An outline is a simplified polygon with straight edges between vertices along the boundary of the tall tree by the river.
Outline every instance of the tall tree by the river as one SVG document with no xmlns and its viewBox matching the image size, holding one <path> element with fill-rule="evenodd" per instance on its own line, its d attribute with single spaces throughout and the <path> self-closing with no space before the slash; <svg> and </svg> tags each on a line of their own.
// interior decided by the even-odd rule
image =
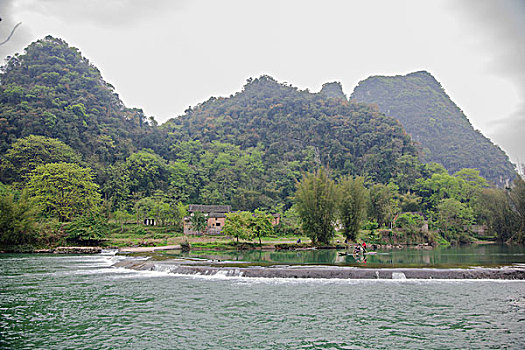
<svg viewBox="0 0 525 350">
<path fill-rule="evenodd" d="M 366 214 L 367 198 L 367 191 L 364 185 L 364 179 L 360 177 L 353 178 L 349 176 L 346 176 L 339 182 L 338 189 L 340 193 L 339 210 L 340 219 L 343 229 L 343 233 L 348 240 L 355 241 L 363 220 L 364 220 Z"/>
<path fill-rule="evenodd" d="M 336 219 L 336 207 L 337 203 L 336 186 L 334 182 L 330 177 L 326 169 L 321 168 L 313 173 L 309 173 L 304 176 L 301 182 L 297 184 L 297 190 L 295 196 L 295 201 L 297 206 L 297 210 L 300 217 L 304 233 L 311 238 L 312 242 L 327 244 L 333 237 L 335 233 L 334 227 Z"/>
</svg>

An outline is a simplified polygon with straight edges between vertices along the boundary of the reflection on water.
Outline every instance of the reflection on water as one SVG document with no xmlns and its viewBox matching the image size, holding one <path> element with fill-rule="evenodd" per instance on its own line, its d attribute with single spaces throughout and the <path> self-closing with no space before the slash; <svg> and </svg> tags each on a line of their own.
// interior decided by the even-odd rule
<svg viewBox="0 0 525 350">
<path fill-rule="evenodd" d="M 395 250 L 379 250 L 369 255 L 355 255 L 350 252 L 338 250 L 311 250 L 277 251 L 252 250 L 244 251 L 193 251 L 185 253 L 178 251 L 167 251 L 162 253 L 163 256 L 172 257 L 195 257 L 226 261 L 242 261 L 254 263 L 283 264 L 320 264 L 374 267 L 445 267 L 468 266 L 489 266 L 519 264 L 525 263 L 525 247 L 494 245 L 476 245 L 456 247 L 437 248 L 429 250 L 407 248 Z"/>
</svg>

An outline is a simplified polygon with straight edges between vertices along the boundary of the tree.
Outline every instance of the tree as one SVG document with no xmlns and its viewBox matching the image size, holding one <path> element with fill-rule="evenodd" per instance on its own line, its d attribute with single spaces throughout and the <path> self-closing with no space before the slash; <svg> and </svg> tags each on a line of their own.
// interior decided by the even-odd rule
<svg viewBox="0 0 525 350">
<path fill-rule="evenodd" d="M 129 210 L 132 206 L 130 199 L 131 199 L 130 188 L 130 179 L 124 163 L 120 162 L 105 168 L 103 172 L 104 181 L 101 189 L 105 200 L 111 210 Z"/>
<path fill-rule="evenodd" d="M 1 191 L 0 196 L 0 245 L 5 246 L 28 244 L 34 243 L 37 238 L 37 231 L 35 218 L 36 210 L 27 199 L 23 196 L 16 200 L 13 193 Z"/>
<path fill-rule="evenodd" d="M 154 218 L 159 221 L 161 226 L 163 226 L 167 225 L 172 216 L 172 212 L 171 207 L 169 204 L 162 201 L 157 201 L 155 204 L 153 214 Z"/>
<path fill-rule="evenodd" d="M 183 221 L 184 219 L 188 214 L 188 206 L 183 204 L 182 202 L 177 202 L 175 206 L 172 205 L 172 219 L 174 220 L 174 224 L 178 226 L 182 229 L 183 225 Z"/>
<path fill-rule="evenodd" d="M 164 159 L 150 150 L 141 150 L 127 158 L 125 164 L 125 168 L 127 175 L 129 178 L 129 188 L 132 193 L 138 196 L 150 196 L 155 190 L 167 188 L 168 176 L 168 167 Z"/>
<path fill-rule="evenodd" d="M 253 236 L 259 238 L 259 244 L 262 245 L 261 238 L 263 236 L 271 235 L 274 231 L 272 224 L 273 217 L 271 215 L 257 209 L 252 217 L 251 215 L 249 226 Z"/>
<path fill-rule="evenodd" d="M 304 233 L 309 236 L 314 243 L 319 243 L 328 244 L 335 234 L 334 229 L 336 214 L 336 205 L 337 201 L 336 192 L 336 187 L 334 181 L 329 178 L 328 173 L 323 167 L 315 172 L 306 174 L 298 184 L 295 196 L 295 201 L 298 213 L 300 217 Z"/>
<path fill-rule="evenodd" d="M 462 203 L 457 200 L 451 198 L 447 198 L 440 201 L 436 209 L 436 223 L 443 237 L 447 239 L 448 241 L 456 243 L 463 242 L 468 242 L 467 234 L 468 228 L 473 222 L 473 210 L 464 203 Z"/>
<path fill-rule="evenodd" d="M 514 234 L 510 239 L 514 241 L 523 244 L 525 243 L 525 181 L 520 177 L 518 177 L 514 180 L 513 185 L 509 191 L 508 196 L 511 208 L 513 212 L 516 219 L 516 226 L 517 228 Z"/>
<path fill-rule="evenodd" d="M 196 211 L 195 213 L 194 211 L 190 217 L 191 224 L 193 229 L 200 233 L 204 233 L 207 227 L 208 223 L 207 218 L 204 214 L 204 213 Z"/>
<path fill-rule="evenodd" d="M 399 197 L 401 209 L 402 212 L 420 212 L 422 209 L 422 198 L 414 193 L 415 192 L 407 192 L 406 194 L 402 195 Z"/>
<path fill-rule="evenodd" d="M 485 178 L 481 177 L 480 175 L 480 171 L 477 169 L 467 168 L 463 168 L 454 174 L 455 178 L 456 177 L 462 178 L 465 181 L 471 186 L 475 188 L 484 188 L 488 187 L 488 183 Z"/>
<path fill-rule="evenodd" d="M 516 218 L 508 200 L 508 196 L 503 189 L 491 188 L 487 189 L 483 189 L 481 193 L 476 207 L 478 216 L 480 216 L 482 221 L 486 223 L 490 230 L 497 235 L 499 241 L 504 242 L 510 240 L 516 231 Z"/>
<path fill-rule="evenodd" d="M 454 174 L 454 176 L 463 180 L 462 185 L 462 190 L 461 192 L 465 202 L 470 202 L 475 201 L 481 190 L 481 189 L 489 187 L 488 183 L 485 178 L 481 177 L 479 174 L 479 170 L 467 168 L 464 168 Z"/>
<path fill-rule="evenodd" d="M 98 185 L 93 182 L 93 176 L 90 169 L 81 167 L 77 164 L 65 163 L 52 163 L 39 166 L 32 172 L 29 178 L 27 189 L 28 194 L 33 202 L 45 216 L 53 216 L 58 218 L 62 222 L 71 220 L 75 216 L 99 210 L 101 202 L 101 196 L 98 190 Z"/>
<path fill-rule="evenodd" d="M 137 223 L 142 222 L 145 218 L 154 216 L 155 201 L 153 198 L 149 197 L 145 197 L 136 202 L 134 207 L 136 218 Z"/>
<path fill-rule="evenodd" d="M 525 244 L 525 181 L 518 177 L 514 181 L 511 187 L 504 189 L 483 189 L 479 198 L 479 202 L 477 206 L 478 212 L 482 218 L 487 224 L 492 232 L 496 233 L 499 240 L 505 242 L 512 242 Z"/>
<path fill-rule="evenodd" d="M 37 166 L 49 163 L 56 163 L 60 162 L 71 163 L 81 163 L 81 156 L 69 146 L 59 140 L 36 135 L 31 135 L 17 140 L 6 153 L 2 159 L 0 167 L 2 174 L 2 180 L 8 183 L 26 181 L 27 177 Z"/>
<path fill-rule="evenodd" d="M 414 187 L 416 193 L 422 197 L 424 209 L 430 212 L 435 210 L 438 204 L 442 199 L 451 198 L 455 199 L 461 202 L 467 201 L 467 193 L 464 191 L 465 187 L 465 181 L 460 177 L 456 177 L 446 174 L 435 173 L 428 179 L 419 179 Z"/>
<path fill-rule="evenodd" d="M 397 203 L 394 199 L 394 195 L 391 188 L 383 184 L 376 184 L 371 187 L 370 192 L 370 202 L 371 206 L 370 215 L 380 226 L 385 226 L 386 224 L 391 222 L 394 216 L 397 209 Z"/>
<path fill-rule="evenodd" d="M 121 232 L 125 231 L 124 230 L 124 224 L 129 222 L 133 220 L 133 216 L 125 210 L 118 210 L 114 212 L 113 215 L 115 219 L 121 226 Z"/>
<path fill-rule="evenodd" d="M 106 237 L 108 232 L 108 227 L 107 220 L 99 214 L 91 212 L 86 214 L 75 217 L 71 223 L 67 224 L 65 231 L 66 231 L 68 240 L 81 243 L 95 243 Z"/>
<path fill-rule="evenodd" d="M 406 233 L 411 234 L 416 234 L 420 232 L 422 227 L 426 220 L 419 214 L 406 212 L 408 213 L 403 213 L 398 215 L 395 220 L 395 227 L 403 229 Z"/>
<path fill-rule="evenodd" d="M 338 189 L 340 193 L 339 210 L 339 216 L 343 229 L 343 233 L 348 240 L 355 241 L 363 220 L 365 218 L 367 202 L 367 192 L 364 186 L 364 179 L 360 177 L 353 178 L 349 176 L 345 176 L 338 185 Z"/>
<path fill-rule="evenodd" d="M 226 221 L 222 231 L 223 234 L 236 238 L 238 244 L 239 239 L 249 239 L 252 235 L 249 225 L 252 218 L 251 213 L 244 211 L 239 212 L 233 212 L 226 214 Z"/>
<path fill-rule="evenodd" d="M 189 198 L 196 199 L 198 189 L 198 185 L 196 177 L 196 172 L 186 161 L 179 160 L 169 164 L 169 180 L 168 195 L 175 200 L 178 201 L 188 202 Z"/>
<path fill-rule="evenodd" d="M 396 160 L 396 165 L 395 170 L 394 181 L 399 187 L 400 192 L 404 193 L 408 191 L 415 183 L 417 179 L 421 177 L 421 170 L 423 167 L 417 157 L 412 155 L 403 155 Z"/>
</svg>

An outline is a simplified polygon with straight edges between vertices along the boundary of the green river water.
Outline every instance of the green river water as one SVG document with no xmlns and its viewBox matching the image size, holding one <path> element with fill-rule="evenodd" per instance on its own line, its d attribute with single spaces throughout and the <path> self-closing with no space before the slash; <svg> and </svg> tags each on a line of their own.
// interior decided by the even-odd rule
<svg viewBox="0 0 525 350">
<path fill-rule="evenodd" d="M 356 280 L 244 278 L 240 277 L 175 275 L 156 272 L 144 272 L 113 268 L 112 264 L 121 257 L 111 255 L 69 256 L 45 255 L 15 255 L 5 254 L 0 256 L 0 348 L 4 349 L 439 349 L 468 348 L 525 349 L 525 281 L 459 280 Z M 514 258 L 503 258 L 513 262 L 522 262 L 523 252 L 505 250 L 498 255 L 514 254 Z"/>
</svg>

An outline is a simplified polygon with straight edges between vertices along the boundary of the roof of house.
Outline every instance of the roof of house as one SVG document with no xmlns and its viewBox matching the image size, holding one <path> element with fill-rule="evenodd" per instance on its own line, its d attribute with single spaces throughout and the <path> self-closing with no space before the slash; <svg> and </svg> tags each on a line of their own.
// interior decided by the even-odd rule
<svg viewBox="0 0 525 350">
<path fill-rule="evenodd" d="M 231 206 L 227 205 L 200 205 L 190 204 L 189 207 L 188 211 L 190 212 L 194 212 L 213 213 L 215 214 L 220 213 L 227 213 L 231 211 Z"/>
</svg>

